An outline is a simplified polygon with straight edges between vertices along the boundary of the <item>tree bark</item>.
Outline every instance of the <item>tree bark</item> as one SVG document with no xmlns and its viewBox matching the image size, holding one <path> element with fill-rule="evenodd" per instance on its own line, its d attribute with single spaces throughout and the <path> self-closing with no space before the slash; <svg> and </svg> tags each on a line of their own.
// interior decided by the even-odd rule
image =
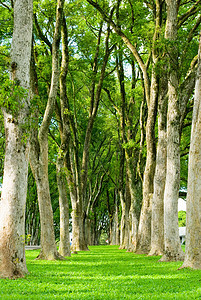
<svg viewBox="0 0 201 300">
<path fill-rule="evenodd" d="M 179 83 L 178 82 L 178 56 L 176 43 L 177 37 L 177 1 L 173 0 L 166 0 L 167 8 L 167 16 L 165 38 L 169 41 L 168 52 L 169 66 L 168 83 L 168 104 L 167 127 L 167 169 L 164 198 L 164 227 L 165 249 L 165 253 L 160 261 L 175 261 L 184 259 L 184 254 L 181 248 L 179 236 L 178 217 L 178 204 L 180 181 L 180 116 L 178 92 Z"/>
<path fill-rule="evenodd" d="M 129 196 L 126 192 L 127 196 L 126 194 L 125 198 L 121 190 L 119 194 L 120 196 L 121 206 L 122 210 L 121 221 L 120 238 L 120 245 L 119 249 L 128 249 L 129 243 L 129 228 L 130 230 L 129 221 L 130 201 L 130 194 Z"/>
<path fill-rule="evenodd" d="M 69 228 L 69 206 L 67 194 L 67 183 L 65 179 L 65 160 L 70 142 L 70 132 L 68 115 L 66 113 L 69 109 L 66 86 L 66 79 L 68 71 L 69 60 L 68 41 L 68 36 L 66 22 L 65 17 L 63 14 L 61 31 L 62 37 L 62 57 L 60 77 L 60 104 L 61 108 L 60 111 L 56 110 L 59 121 L 59 130 L 61 139 L 61 143 L 57 158 L 57 182 L 59 193 L 60 220 L 60 240 L 59 253 L 63 256 L 70 256 L 70 251 Z"/>
<path fill-rule="evenodd" d="M 33 155 L 31 153 L 30 158 L 32 171 L 36 182 L 38 199 L 39 205 L 40 218 L 41 230 L 41 251 L 38 257 L 39 259 L 43 259 L 52 260 L 59 258 L 57 251 L 55 240 L 54 228 L 53 219 L 53 214 L 49 189 L 48 172 L 48 141 L 43 139 L 42 147 L 40 147 L 40 152 L 39 156 L 41 161 L 34 163 Z"/>
<path fill-rule="evenodd" d="M 166 175 L 166 169 L 167 147 L 166 125 L 167 119 L 167 78 L 163 73 L 161 81 L 161 86 L 159 94 L 158 109 L 158 140 L 156 162 L 156 167 L 154 179 L 154 191 L 152 203 L 152 215 L 151 238 L 151 247 L 149 255 L 164 255 L 164 195 Z"/>
<path fill-rule="evenodd" d="M 156 73 L 154 69 L 152 69 L 151 87 L 150 102 L 148 102 L 148 115 L 146 127 L 146 132 L 147 154 L 146 163 L 143 180 L 143 199 L 138 231 L 138 238 L 136 251 L 137 253 L 148 254 L 150 250 L 151 240 L 151 211 L 153 192 L 153 183 L 155 171 L 156 157 L 155 132 L 156 110 L 157 106 L 158 94 L 158 85 Z"/>
<path fill-rule="evenodd" d="M 118 195 L 116 189 L 114 192 L 114 206 L 115 204 L 112 220 L 112 228 L 110 238 L 111 242 L 109 243 L 112 245 L 119 245 L 120 242 L 119 237 L 119 225 L 118 214 L 119 210 L 118 205 Z"/>
<path fill-rule="evenodd" d="M 60 218 L 60 237 L 59 252 L 63 257 L 72 255 L 70 253 L 70 247 L 69 226 L 69 206 L 67 194 L 67 184 L 65 179 L 64 162 L 62 158 L 58 156 L 57 161 L 57 182 L 59 193 L 59 198 Z"/>
<path fill-rule="evenodd" d="M 135 184 L 135 171 L 136 169 L 132 161 L 133 159 L 126 154 L 127 170 L 127 174 L 128 182 L 130 193 L 130 198 L 131 202 L 129 214 L 130 224 L 129 228 L 130 232 L 129 237 L 129 244 L 127 250 L 132 252 L 136 252 L 138 233 L 139 219 L 140 213 L 140 209 L 139 200 L 137 196 L 137 192 Z"/>
<path fill-rule="evenodd" d="M 185 259 L 182 268 L 189 267 L 195 269 L 201 269 L 201 253 L 200 249 L 201 241 L 201 217 L 200 213 L 201 207 L 201 197 L 200 199 L 201 191 L 200 179 L 201 173 L 201 32 L 200 34 L 198 60 L 197 79 L 196 77 L 195 91 L 194 102 L 193 117 L 191 135 L 191 141 L 189 157 L 188 176 L 188 184 L 187 205 L 186 210 L 187 214 L 186 235 L 186 240 Z"/>
<path fill-rule="evenodd" d="M 80 202 L 75 202 L 74 205 L 72 203 L 72 208 L 73 210 L 71 214 L 72 218 L 72 228 L 73 228 L 72 232 L 73 240 L 71 248 L 72 251 L 85 251 L 89 250 L 86 243 L 84 231 L 84 223 L 83 212 L 82 208 L 79 203 Z"/>
<path fill-rule="evenodd" d="M 30 97 L 29 93 L 21 98 L 15 99 L 17 103 L 17 111 L 12 111 L 12 107 L 13 103 L 10 103 L 10 109 L 3 108 L 6 140 L 3 183 L 2 194 L 0 202 L 0 277 L 9 278 L 23 277 L 27 272 L 25 253 L 25 209 L 27 189 L 28 161 L 29 146 L 27 133 L 29 122 L 29 113 Z M 15 85 L 18 85 L 28 91 L 30 86 L 30 66 L 31 52 L 32 30 L 32 1 L 20 1 L 16 0 L 14 3 L 14 27 L 11 52 L 11 79 Z"/>
</svg>

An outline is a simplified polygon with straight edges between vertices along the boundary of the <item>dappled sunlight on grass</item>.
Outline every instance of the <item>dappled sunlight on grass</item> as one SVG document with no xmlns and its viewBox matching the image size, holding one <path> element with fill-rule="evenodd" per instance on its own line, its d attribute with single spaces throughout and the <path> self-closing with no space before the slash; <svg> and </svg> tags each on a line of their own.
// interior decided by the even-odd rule
<svg viewBox="0 0 201 300">
<path fill-rule="evenodd" d="M 183 262 L 165 263 L 158 262 L 159 257 L 147 257 L 144 255 L 137 255 L 133 253 L 129 253 L 124 250 L 118 250 L 118 246 L 91 246 L 89 252 L 80 252 L 71 256 L 64 261 L 47 261 L 33 260 L 40 251 L 27 251 L 27 265 L 30 273 L 25 279 L 9 280 L 0 280 L 0 299 L 84 299 L 88 300 L 93 299 L 191 299 L 201 299 L 201 271 L 195 271 L 187 269 L 177 270 Z"/>
</svg>

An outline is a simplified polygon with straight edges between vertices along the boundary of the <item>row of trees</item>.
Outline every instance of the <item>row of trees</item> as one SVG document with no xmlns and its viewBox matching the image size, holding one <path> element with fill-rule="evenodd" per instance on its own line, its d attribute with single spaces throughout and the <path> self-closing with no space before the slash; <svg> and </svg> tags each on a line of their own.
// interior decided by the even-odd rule
<svg viewBox="0 0 201 300">
<path fill-rule="evenodd" d="M 2 76 L 1 103 L 4 120 L 6 145 L 5 150 L 3 185 L 0 207 L 0 272 L 3 277 L 23 276 L 27 272 L 24 249 L 26 215 L 26 233 L 31 235 L 32 242 L 38 241 L 39 222 L 41 249 L 39 259 L 61 259 L 70 254 L 69 235 L 69 199 L 72 219 L 72 251 L 88 250 L 88 245 L 97 243 L 102 229 L 108 226 L 110 242 L 130 251 L 152 255 L 162 255 L 161 261 L 184 260 L 184 254 L 180 245 L 178 226 L 178 204 L 179 188 L 185 186 L 188 153 L 189 149 L 193 101 L 194 107 L 188 185 L 192 187 L 188 193 L 187 216 L 187 248 L 184 266 L 200 268 L 199 244 L 200 218 L 194 213 L 199 211 L 199 181 L 199 136 L 200 60 L 198 49 L 201 18 L 199 14 L 201 2 L 165 0 L 145 1 L 114 1 L 95 2 L 91 0 L 84 1 L 34 1 L 32 13 L 32 1 L 1 2 L 1 13 L 6 25 L 1 31 L 1 53 L 3 64 L 0 70 Z M 60 246 L 57 252 L 55 240 L 55 223 L 60 225 Z M 9 40 L 12 34 L 13 40 L 9 59 Z M 8 81 L 7 60 L 12 70 Z M 27 178 L 28 184 L 27 208 L 25 213 Z M 197 92 L 193 98 L 195 83 Z M 31 166 L 28 172 L 28 160 Z M 12 27 L 14 10 L 14 27 Z M 4 137 L 1 141 L 4 146 Z"/>
</svg>

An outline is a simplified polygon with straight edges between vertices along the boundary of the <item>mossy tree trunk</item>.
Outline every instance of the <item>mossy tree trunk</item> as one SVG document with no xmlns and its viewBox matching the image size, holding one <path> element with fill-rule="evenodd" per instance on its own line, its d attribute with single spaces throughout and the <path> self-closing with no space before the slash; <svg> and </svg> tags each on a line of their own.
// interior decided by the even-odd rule
<svg viewBox="0 0 201 300">
<path fill-rule="evenodd" d="M 184 259 L 184 254 L 181 248 L 179 236 L 178 219 L 178 204 L 180 181 L 180 115 L 178 91 L 179 86 L 178 77 L 178 63 L 177 38 L 177 1 L 171 0 L 166 0 L 167 8 L 167 15 L 165 37 L 169 43 L 167 52 L 169 64 L 168 67 L 168 103 L 167 126 L 167 168 L 165 188 L 164 199 L 164 227 L 165 249 L 165 253 L 160 261 L 175 261 Z"/>
<path fill-rule="evenodd" d="M 191 133 L 191 141 L 189 157 L 188 174 L 188 184 L 187 205 L 186 210 L 187 214 L 186 235 L 186 239 L 185 258 L 184 263 L 182 267 L 189 267 L 195 269 L 201 269 L 201 253 L 200 249 L 201 241 L 201 217 L 200 213 L 201 207 L 201 201 L 200 197 L 201 193 L 201 186 L 200 182 L 201 172 L 201 33 L 200 35 L 199 46 L 197 75 L 195 87 L 194 105 L 193 112 L 193 117 Z"/>
<path fill-rule="evenodd" d="M 52 47 L 52 74 L 50 90 L 46 107 L 42 123 L 40 127 L 39 132 L 37 132 L 37 127 L 33 132 L 33 138 L 31 142 L 30 161 L 32 171 L 36 181 L 40 215 L 41 231 L 41 251 L 38 257 L 40 259 L 45 259 L 49 260 L 60 259 L 61 257 L 57 251 L 55 240 L 54 228 L 53 219 L 53 214 L 49 187 L 48 174 L 48 135 L 49 127 L 54 109 L 58 90 L 59 76 L 59 48 L 60 42 L 61 24 L 63 16 L 63 10 L 64 0 L 59 0 L 57 1 L 55 29 Z"/>
<path fill-rule="evenodd" d="M 4 116 L 4 122 L 6 137 L 6 143 L 3 182 L 2 193 L 0 203 L 0 277 L 9 278 L 23 277 L 28 272 L 27 269 L 25 255 L 25 212 L 27 189 L 28 165 L 29 144 L 28 141 L 30 114 L 29 108 L 30 104 L 30 95 L 28 91 L 30 87 L 30 68 L 31 52 L 32 30 L 32 0 L 20 1 L 16 0 L 14 3 L 14 26 L 11 53 L 11 75 L 10 77 L 14 84 L 25 89 L 27 93 L 20 97 L 15 98 L 16 103 L 9 103 L 9 108 L 2 108 Z M 16 110 L 11 109 L 16 106 Z"/>
</svg>

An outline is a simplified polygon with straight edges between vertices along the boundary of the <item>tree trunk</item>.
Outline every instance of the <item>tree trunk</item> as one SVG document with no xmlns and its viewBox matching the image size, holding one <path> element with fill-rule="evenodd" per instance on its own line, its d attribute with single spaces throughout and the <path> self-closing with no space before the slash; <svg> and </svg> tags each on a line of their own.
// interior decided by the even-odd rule
<svg viewBox="0 0 201 300">
<path fill-rule="evenodd" d="M 85 251 L 89 250 L 86 243 L 84 233 L 84 228 L 83 211 L 79 204 L 76 201 L 75 206 L 76 204 L 75 208 L 72 202 L 73 208 L 73 210 L 71 214 L 72 218 L 72 235 L 73 239 L 71 249 L 73 251 Z"/>
<path fill-rule="evenodd" d="M 158 143 L 157 148 L 156 167 L 154 179 L 154 191 L 152 205 L 152 216 L 151 239 L 151 249 L 149 255 L 164 255 L 164 195 L 166 175 L 166 167 L 167 149 L 166 138 L 167 140 L 166 133 L 167 111 L 167 79 L 164 73 L 161 82 L 161 86 L 159 95 L 158 108 Z"/>
<path fill-rule="evenodd" d="M 9 277 L 7 278 L 23 277 L 27 272 L 25 253 L 25 210 L 27 187 L 28 165 L 28 138 L 26 135 L 28 131 L 30 96 L 25 94 L 22 98 L 16 99 L 18 111 L 12 111 L 8 109 L 3 109 L 4 117 L 4 122 L 6 137 L 6 145 L 4 167 L 4 172 L 2 194 L 0 202 L 0 277 Z M 25 89 L 29 91 L 30 81 L 30 65 L 31 51 L 32 29 L 32 1 L 20 1 L 16 0 L 14 3 L 14 27 L 12 43 L 11 58 L 11 80 Z M 10 107 L 12 108 L 13 103 L 10 103 Z"/>
<path fill-rule="evenodd" d="M 135 175 L 135 169 L 132 163 L 132 157 L 128 158 L 126 154 L 127 167 L 127 171 L 128 183 L 130 194 L 131 203 L 130 208 L 129 215 L 130 223 L 129 221 L 130 229 L 129 227 L 130 232 L 129 237 L 129 245 L 127 250 L 133 252 L 137 251 L 136 250 L 138 233 L 140 210 L 139 200 L 137 197 L 137 193 L 135 185 L 135 178 L 134 173 Z"/>
<path fill-rule="evenodd" d="M 130 195 L 128 192 L 128 187 L 125 189 L 127 190 L 126 193 L 125 198 L 121 192 L 120 194 L 120 198 L 122 209 L 121 223 L 120 238 L 120 245 L 119 249 L 128 249 L 129 245 L 130 223 L 129 216 L 130 206 L 131 204 L 130 199 Z"/>
<path fill-rule="evenodd" d="M 118 196 L 116 192 L 116 189 L 114 193 L 115 201 L 115 208 L 113 214 L 112 223 L 111 240 L 111 245 L 119 245 L 120 241 L 119 240 L 119 228 L 118 211 L 119 211 L 118 206 Z"/>
<path fill-rule="evenodd" d="M 201 209 L 201 186 L 200 182 L 201 172 L 201 33 L 200 36 L 199 45 L 197 79 L 196 77 L 194 104 L 192 127 L 191 134 L 191 141 L 189 157 L 188 174 L 188 183 L 187 206 L 186 210 L 187 214 L 186 235 L 186 241 L 185 258 L 184 263 L 182 267 L 189 267 L 195 269 L 201 269 L 201 253 L 200 249 L 201 241 L 201 217 L 200 213 Z"/>
<path fill-rule="evenodd" d="M 88 219 L 87 220 L 87 225 L 86 223 L 87 228 L 86 233 L 87 231 L 87 245 L 93 245 L 93 240 L 92 225 L 92 220 Z"/>
<path fill-rule="evenodd" d="M 169 41 L 168 54 L 169 62 L 168 95 L 168 104 L 167 127 L 167 169 L 164 199 L 164 226 L 165 248 L 165 253 L 160 261 L 175 261 L 184 259 L 184 254 L 181 248 L 179 236 L 178 217 L 178 204 L 180 181 L 180 116 L 178 92 L 179 83 L 178 82 L 178 59 L 176 42 L 177 36 L 177 1 L 173 0 L 166 0 L 167 8 L 167 16 L 165 37 Z"/>
<path fill-rule="evenodd" d="M 154 68 L 152 71 L 151 94 L 150 99 L 150 103 L 148 103 L 148 116 L 146 128 L 147 155 L 143 181 L 143 199 L 141 212 L 138 231 L 138 238 L 136 252 L 139 253 L 145 254 L 149 253 L 150 249 L 151 241 L 151 211 L 153 192 L 153 183 L 155 171 L 156 154 L 155 135 L 155 130 L 156 112 L 158 92 L 158 85 L 157 78 Z"/>
<path fill-rule="evenodd" d="M 50 193 L 49 189 L 48 174 L 48 135 L 49 127 L 54 109 L 57 95 L 59 78 L 59 49 L 60 41 L 61 23 L 63 15 L 63 10 L 64 0 L 57 0 L 55 31 L 54 34 L 52 50 L 52 72 L 51 85 L 45 112 L 41 126 L 38 134 L 37 128 L 33 129 L 30 153 L 30 162 L 32 170 L 34 176 L 36 181 L 40 215 L 41 229 L 41 252 L 38 257 L 40 259 L 48 259 L 46 260 L 60 259 L 62 258 L 57 251 L 56 247 L 54 231 L 53 216 Z"/>
<path fill-rule="evenodd" d="M 59 151 L 57 157 L 57 182 L 59 193 L 60 220 L 60 240 L 59 253 L 63 256 L 70 256 L 70 250 L 69 227 L 69 206 L 67 194 L 67 182 L 65 179 L 65 171 L 66 167 L 65 162 L 65 157 L 69 155 L 67 153 L 70 142 L 70 130 L 69 121 L 68 117 L 66 113 L 69 109 L 66 86 L 66 79 L 68 71 L 69 58 L 68 43 L 68 36 L 65 16 L 63 13 L 61 30 L 62 40 L 62 58 L 60 76 L 60 111 L 58 105 L 56 105 L 56 111 L 58 120 L 61 143 Z"/>
<path fill-rule="evenodd" d="M 59 198 L 60 218 L 60 239 L 59 252 L 63 257 L 68 256 L 70 256 L 70 247 L 69 226 L 69 206 L 67 194 L 67 184 L 65 180 L 64 173 L 64 163 L 62 158 L 58 157 L 57 160 L 57 182 L 59 193 Z"/>
<path fill-rule="evenodd" d="M 37 150 L 36 144 L 32 138 L 31 145 L 30 158 L 31 168 L 36 182 L 38 199 L 40 216 L 41 232 L 41 252 L 38 258 L 42 259 L 53 260 L 59 257 L 56 247 L 54 231 L 53 218 L 53 214 L 49 189 L 48 172 L 48 140 L 43 139 L 40 143 L 40 153 L 38 153 L 38 161 L 34 156 Z M 36 148 L 33 150 L 34 146 Z"/>
</svg>

